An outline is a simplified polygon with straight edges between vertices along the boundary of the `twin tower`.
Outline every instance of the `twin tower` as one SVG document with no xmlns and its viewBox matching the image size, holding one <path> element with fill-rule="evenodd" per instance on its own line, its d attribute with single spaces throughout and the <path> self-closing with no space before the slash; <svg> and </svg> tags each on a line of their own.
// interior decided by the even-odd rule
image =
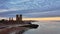
<svg viewBox="0 0 60 34">
<path fill-rule="evenodd" d="M 16 18 L 17 23 L 18 22 L 22 22 L 22 14 L 18 15 L 17 13 Z M 13 17 L 8 19 L 10 20 L 8 21 L 13 21 Z"/>
<path fill-rule="evenodd" d="M 16 17 L 16 21 L 22 22 L 22 14 L 18 15 L 17 13 Z"/>
</svg>

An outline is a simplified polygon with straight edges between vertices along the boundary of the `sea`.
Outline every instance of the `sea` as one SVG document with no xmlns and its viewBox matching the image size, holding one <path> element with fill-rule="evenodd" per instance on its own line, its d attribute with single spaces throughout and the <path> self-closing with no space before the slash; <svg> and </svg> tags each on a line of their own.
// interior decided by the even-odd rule
<svg viewBox="0 0 60 34">
<path fill-rule="evenodd" d="M 22 34 L 60 34 L 60 22 L 56 22 L 52 21 L 53 22 L 49 21 L 47 22 L 32 22 L 32 24 L 38 24 L 40 26 L 38 28 L 34 29 L 29 29 L 23 32 Z"/>
</svg>

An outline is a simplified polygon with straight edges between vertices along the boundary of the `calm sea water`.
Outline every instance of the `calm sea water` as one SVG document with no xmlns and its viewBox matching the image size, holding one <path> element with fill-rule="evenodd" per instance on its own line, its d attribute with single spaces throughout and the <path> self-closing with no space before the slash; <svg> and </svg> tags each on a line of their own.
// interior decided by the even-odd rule
<svg viewBox="0 0 60 34">
<path fill-rule="evenodd" d="M 36 29 L 30 29 L 24 32 L 23 34 L 60 34 L 60 22 L 36 22 L 33 24 L 38 24 L 40 26 Z"/>
</svg>

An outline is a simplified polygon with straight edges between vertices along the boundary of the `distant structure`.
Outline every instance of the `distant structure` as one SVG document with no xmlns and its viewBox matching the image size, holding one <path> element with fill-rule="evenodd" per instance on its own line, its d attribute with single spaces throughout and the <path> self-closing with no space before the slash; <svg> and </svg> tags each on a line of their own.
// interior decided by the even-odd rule
<svg viewBox="0 0 60 34">
<path fill-rule="evenodd" d="M 10 20 L 8 21 L 13 21 L 13 17 L 8 19 Z"/>
<path fill-rule="evenodd" d="M 22 19 L 22 14 L 20 14 L 19 20 L 21 23 Z"/>
<path fill-rule="evenodd" d="M 31 20 L 27 21 L 29 20 L 25 21 L 23 21 L 22 18 L 22 14 L 18 15 L 17 13 L 16 18 L 16 20 L 13 20 L 13 16 L 12 18 L 9 18 L 9 20 L 5 20 L 5 19 L 0 20 L 0 23 L 7 24 L 31 24 L 32 21 Z"/>
<path fill-rule="evenodd" d="M 19 21 L 19 15 L 17 13 L 16 17 L 16 21 Z"/>
<path fill-rule="evenodd" d="M 16 18 L 17 23 L 18 22 L 22 22 L 22 14 L 18 15 L 17 13 Z"/>
</svg>

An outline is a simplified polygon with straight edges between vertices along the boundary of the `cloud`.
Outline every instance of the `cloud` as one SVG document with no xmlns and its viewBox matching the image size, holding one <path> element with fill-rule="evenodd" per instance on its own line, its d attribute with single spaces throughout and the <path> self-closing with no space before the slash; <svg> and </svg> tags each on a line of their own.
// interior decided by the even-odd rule
<svg viewBox="0 0 60 34">
<path fill-rule="evenodd" d="M 46 8 L 44 9 L 55 8 L 60 7 L 60 3 L 59 5 L 60 1 L 60 0 L 8 0 L 10 1 L 6 0 L 5 3 L 4 0 L 0 0 L 1 2 L 0 3 L 4 3 L 3 4 L 0 4 L 0 7 L 4 9 L 7 8 L 5 9 L 11 8 L 23 8 L 28 10 L 29 9 L 43 9 Z M 22 9 L 22 10 L 23 10 L 24 9 Z"/>
<path fill-rule="evenodd" d="M 37 10 L 36 11 L 34 10 L 18 10 L 20 11 L 15 11 L 3 12 L 0 13 L 0 17 L 15 17 L 16 14 L 21 14 L 25 17 L 59 17 L 60 15 L 60 10 L 47 11 L 41 11 L 41 12 Z M 38 11 L 38 12 L 37 13 L 37 11 Z"/>
<path fill-rule="evenodd" d="M 15 8 L 11 8 L 9 9 L 0 9 L 0 13 L 1 12 L 13 11 L 22 10 L 19 8 L 20 9 Z"/>
<path fill-rule="evenodd" d="M 59 5 L 60 1 L 60 0 L 5 0 L 7 1 L 3 0 L 0 0 L 0 17 L 4 17 L 13 16 L 13 17 L 17 14 L 23 14 L 25 18 L 26 17 L 53 17 L 60 16 L 60 3 Z"/>
</svg>

